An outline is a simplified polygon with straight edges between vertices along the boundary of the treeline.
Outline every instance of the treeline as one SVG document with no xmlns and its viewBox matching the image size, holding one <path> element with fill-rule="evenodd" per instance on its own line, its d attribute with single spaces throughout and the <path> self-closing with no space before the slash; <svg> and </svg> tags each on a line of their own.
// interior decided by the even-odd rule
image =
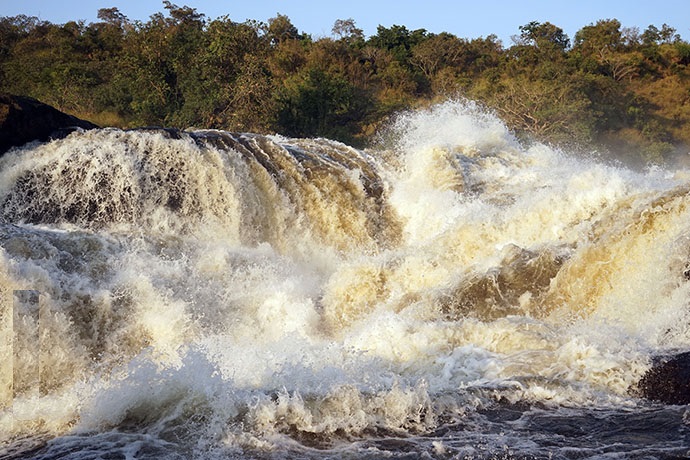
<svg viewBox="0 0 690 460">
<path fill-rule="evenodd" d="M 572 40 L 556 24 L 534 22 L 521 26 L 510 47 L 504 47 L 495 35 L 467 40 L 448 33 L 432 34 L 423 29 L 409 30 L 404 26 L 378 27 L 376 35 L 366 38 L 352 19 L 337 20 L 330 38 L 314 38 L 298 31 L 287 16 L 279 14 L 266 22 L 235 22 L 226 16 L 210 20 L 195 9 L 163 1 L 165 13 L 157 13 L 145 22 L 128 20 L 117 8 L 100 9 L 97 23 L 71 22 L 59 25 L 26 16 L 0 17 L 0 92 L 27 95 L 101 125 L 128 127 L 147 125 L 214 128 L 305 137 L 324 136 L 361 146 L 392 113 L 458 97 L 476 100 L 496 111 L 516 133 L 555 143 L 595 144 L 638 154 L 642 160 L 660 162 L 675 150 L 690 145 L 690 46 L 670 27 L 624 28 L 617 19 L 605 19 L 581 28 Z"/>
</svg>

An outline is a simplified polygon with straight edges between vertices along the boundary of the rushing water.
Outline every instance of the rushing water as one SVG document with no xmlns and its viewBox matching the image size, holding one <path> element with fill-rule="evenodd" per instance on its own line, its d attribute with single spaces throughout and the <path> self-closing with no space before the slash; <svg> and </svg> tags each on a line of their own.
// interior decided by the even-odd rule
<svg viewBox="0 0 690 460">
<path fill-rule="evenodd" d="M 436 458 L 683 458 L 690 450 L 690 413 L 685 406 L 665 406 L 636 397 L 635 385 L 657 354 L 690 348 L 690 283 L 684 274 L 690 262 L 690 170 L 635 171 L 558 151 L 543 145 L 521 146 L 498 119 L 467 103 L 448 103 L 402 117 L 383 135 L 380 147 L 363 152 L 329 140 L 292 139 L 215 131 L 99 130 L 72 134 L 66 139 L 15 149 L 0 159 L 0 367 L 0 457 L 45 459 Z"/>
</svg>

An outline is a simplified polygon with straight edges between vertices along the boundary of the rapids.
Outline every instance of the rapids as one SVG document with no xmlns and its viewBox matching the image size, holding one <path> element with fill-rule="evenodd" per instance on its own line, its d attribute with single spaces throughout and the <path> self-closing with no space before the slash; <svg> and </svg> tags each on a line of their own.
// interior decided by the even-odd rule
<svg viewBox="0 0 690 460">
<path fill-rule="evenodd" d="M 397 117 L 375 146 L 363 151 L 326 139 L 300 139 L 206 130 L 104 129 L 73 133 L 64 139 L 12 149 L 0 159 L 0 451 L 6 458 L 583 458 L 623 455 L 627 458 L 679 458 L 689 453 L 690 410 L 648 402 L 636 396 L 635 386 L 657 353 L 690 349 L 690 170 L 651 168 L 641 172 L 543 145 L 520 143 L 497 117 L 468 102 L 450 102 Z"/>
</svg>

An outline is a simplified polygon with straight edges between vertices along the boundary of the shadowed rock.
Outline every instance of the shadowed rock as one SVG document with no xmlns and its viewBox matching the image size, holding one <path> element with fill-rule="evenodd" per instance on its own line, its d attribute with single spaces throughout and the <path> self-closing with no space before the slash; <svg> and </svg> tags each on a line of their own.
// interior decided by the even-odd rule
<svg viewBox="0 0 690 460">
<path fill-rule="evenodd" d="M 679 405 L 690 404 L 690 352 L 685 352 L 669 357 L 659 358 L 645 375 L 643 376 L 638 385 L 638 390 L 641 396 L 651 400 L 670 404 Z"/>
<path fill-rule="evenodd" d="M 31 98 L 0 93 L 0 156 L 12 147 L 21 145 L 35 140 L 45 141 L 64 137 L 76 129 L 90 129 L 99 128 L 95 124 L 64 113 L 48 105 Z"/>
</svg>

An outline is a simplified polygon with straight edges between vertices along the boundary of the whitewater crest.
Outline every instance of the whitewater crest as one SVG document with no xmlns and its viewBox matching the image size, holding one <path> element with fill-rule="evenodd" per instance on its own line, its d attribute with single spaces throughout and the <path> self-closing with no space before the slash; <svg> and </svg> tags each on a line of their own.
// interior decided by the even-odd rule
<svg viewBox="0 0 690 460">
<path fill-rule="evenodd" d="M 173 130 L 122 131 L 110 129 L 81 133 L 79 142 L 54 143 L 38 147 L 31 161 L 12 161 L 7 170 L 11 182 L 4 196 L 2 215 L 5 221 L 38 224 L 71 224 L 88 229 L 117 228 L 127 231 L 142 227 L 149 232 L 173 233 L 198 231 L 205 225 L 216 226 L 215 235 L 243 244 L 266 242 L 279 246 L 284 245 L 287 231 L 306 232 L 330 245 L 340 246 L 357 243 L 368 245 L 380 238 L 395 237 L 395 221 L 383 198 L 383 184 L 377 175 L 371 160 L 364 153 L 335 142 L 323 140 L 282 140 L 263 136 L 213 131 L 184 132 Z"/>
<path fill-rule="evenodd" d="M 468 102 L 450 102 L 398 117 L 377 145 L 362 151 L 328 139 L 300 139 L 210 130 L 104 129 L 75 133 L 61 140 L 11 150 L 0 159 L 0 363 L 0 423 L 8 456 L 35 452 L 48 458 L 70 450 L 106 449 L 100 454 L 159 458 L 271 456 L 278 452 L 299 457 L 417 451 L 435 455 L 480 456 L 504 453 L 506 425 L 488 433 L 481 426 L 534 416 L 530 406 L 556 413 L 583 407 L 628 408 L 638 403 L 630 389 L 649 366 L 652 354 L 688 346 L 689 248 L 688 172 L 655 170 L 636 172 L 540 145 L 521 145 L 495 116 Z M 518 433 L 506 435 L 525 452 L 543 453 L 537 442 Z"/>
</svg>

